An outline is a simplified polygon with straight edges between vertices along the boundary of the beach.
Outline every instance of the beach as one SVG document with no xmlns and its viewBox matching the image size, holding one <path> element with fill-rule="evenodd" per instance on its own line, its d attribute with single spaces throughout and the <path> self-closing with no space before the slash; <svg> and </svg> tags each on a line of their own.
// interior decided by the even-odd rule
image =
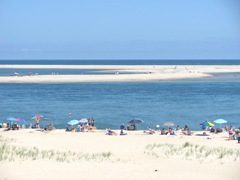
<svg viewBox="0 0 240 180">
<path fill-rule="evenodd" d="M 119 134 L 119 130 L 115 130 L 119 135 L 114 136 L 106 135 L 104 130 L 100 130 L 85 132 L 67 132 L 64 130 L 43 131 L 34 129 L 25 129 L 5 131 L 0 129 L 1 148 L 5 147 L 8 151 L 2 158 L 0 162 L 1 166 L 1 179 L 167 179 L 171 180 L 188 178 L 193 179 L 220 179 L 228 179 L 235 180 L 239 179 L 239 166 L 240 164 L 239 145 L 236 140 L 228 140 L 228 133 L 211 134 L 207 132 L 211 136 L 202 136 L 203 131 L 195 131 L 194 135 L 190 136 L 183 135 L 180 131 L 176 136 L 164 135 L 160 135 L 160 131 L 152 135 L 147 134 L 142 131 L 126 131 L 127 135 L 121 136 Z"/>
<path fill-rule="evenodd" d="M 38 75 L 31 76 L 27 75 L 19 76 L 0 76 L 0 83 L 34 83 L 71 82 L 135 82 L 152 81 L 175 80 L 181 79 L 204 78 L 208 78 L 213 76 L 213 74 L 220 73 L 240 73 L 240 65 L 0 65 L 0 69 L 5 69 L 9 68 L 14 69 L 55 69 L 53 70 L 61 69 L 75 69 L 84 70 L 88 69 L 101 71 L 111 73 L 109 74 L 95 74 L 69 75 L 60 74 Z"/>
</svg>

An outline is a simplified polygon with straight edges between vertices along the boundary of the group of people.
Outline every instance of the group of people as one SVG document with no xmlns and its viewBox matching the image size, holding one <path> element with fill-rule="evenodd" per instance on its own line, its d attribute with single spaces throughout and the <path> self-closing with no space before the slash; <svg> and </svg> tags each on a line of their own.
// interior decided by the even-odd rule
<svg viewBox="0 0 240 180">
<path fill-rule="evenodd" d="M 160 135 L 176 135 L 175 131 L 177 132 L 181 132 L 185 135 L 191 135 L 195 132 L 189 130 L 191 129 L 189 128 L 186 124 L 182 130 L 179 125 L 178 125 L 175 130 L 173 128 L 169 127 L 168 129 L 162 128 L 160 132 Z M 148 128 L 148 129 L 144 131 L 143 132 L 147 134 L 154 134 L 156 133 L 155 130 L 154 130 L 149 127 Z"/>
<path fill-rule="evenodd" d="M 75 126 L 69 125 L 67 126 L 66 131 L 77 132 L 88 132 L 89 130 L 96 129 L 95 125 L 95 121 L 92 117 L 90 120 L 90 118 L 86 120 L 89 120 L 85 123 L 78 122 L 80 123 L 76 126 L 74 125 Z"/>
<path fill-rule="evenodd" d="M 240 127 L 237 129 L 233 129 L 231 125 L 228 129 L 228 127 L 223 128 L 228 132 L 229 136 L 229 140 L 238 140 L 238 143 L 240 143 Z"/>
<path fill-rule="evenodd" d="M 115 135 L 115 136 L 119 134 L 109 128 L 107 128 L 106 131 L 106 135 Z M 126 135 L 128 134 L 124 132 L 124 129 L 120 129 L 120 131 L 119 135 Z"/>
</svg>

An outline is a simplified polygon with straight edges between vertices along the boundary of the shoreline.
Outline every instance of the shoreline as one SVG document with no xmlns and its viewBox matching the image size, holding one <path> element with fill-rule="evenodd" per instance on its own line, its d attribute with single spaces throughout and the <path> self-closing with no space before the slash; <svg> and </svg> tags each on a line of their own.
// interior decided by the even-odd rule
<svg viewBox="0 0 240 180">
<path fill-rule="evenodd" d="M 113 74 L 80 75 L 60 75 L 62 74 L 54 75 L 18 76 L 0 76 L 0 83 L 47 83 L 62 82 L 60 83 L 69 82 L 133 82 L 156 81 L 173 80 L 188 79 L 192 79 L 207 78 L 212 77 L 214 73 L 240 73 L 240 65 L 0 65 L 0 69 L 10 69 L 8 68 L 17 69 L 77 69 L 86 70 L 90 69 L 95 70 L 100 70 L 104 72 L 112 73 Z M 135 73 L 133 74 L 120 74 L 122 73 Z"/>
</svg>

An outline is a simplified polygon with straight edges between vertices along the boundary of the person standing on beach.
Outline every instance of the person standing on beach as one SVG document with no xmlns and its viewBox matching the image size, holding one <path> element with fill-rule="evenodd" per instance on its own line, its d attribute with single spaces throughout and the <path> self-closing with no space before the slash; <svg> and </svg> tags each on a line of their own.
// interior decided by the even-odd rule
<svg viewBox="0 0 240 180">
<path fill-rule="evenodd" d="M 36 129 L 40 128 L 39 123 L 39 119 L 36 119 L 36 127 L 35 125 Z"/>
</svg>

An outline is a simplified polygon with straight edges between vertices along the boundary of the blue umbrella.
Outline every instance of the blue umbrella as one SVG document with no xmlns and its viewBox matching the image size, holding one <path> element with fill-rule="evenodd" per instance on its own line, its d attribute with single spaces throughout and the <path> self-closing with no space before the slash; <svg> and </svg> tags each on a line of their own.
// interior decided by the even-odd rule
<svg viewBox="0 0 240 180">
<path fill-rule="evenodd" d="M 37 120 L 38 118 L 38 120 L 42 119 L 47 120 L 51 119 L 47 117 L 42 115 L 36 115 L 30 119 Z"/>
<path fill-rule="evenodd" d="M 70 120 L 67 124 L 73 126 L 78 124 L 80 122 L 78 120 L 72 119 L 74 120 Z"/>
<path fill-rule="evenodd" d="M 129 124 L 138 124 L 143 123 L 143 120 L 139 119 L 131 119 L 133 120 L 129 121 Z"/>
<path fill-rule="evenodd" d="M 227 121 L 223 119 L 218 119 L 214 121 L 215 123 L 220 124 L 227 123 Z"/>
<path fill-rule="evenodd" d="M 12 117 L 7 118 L 8 122 L 9 121 L 19 122 L 16 118 Z"/>
<path fill-rule="evenodd" d="M 221 124 L 227 123 L 227 121 L 223 119 L 216 119 L 214 122 L 218 124 L 220 124 L 220 128 L 221 126 Z"/>
<path fill-rule="evenodd" d="M 19 121 L 17 122 L 26 123 L 26 120 L 22 118 L 15 118 Z"/>
</svg>

